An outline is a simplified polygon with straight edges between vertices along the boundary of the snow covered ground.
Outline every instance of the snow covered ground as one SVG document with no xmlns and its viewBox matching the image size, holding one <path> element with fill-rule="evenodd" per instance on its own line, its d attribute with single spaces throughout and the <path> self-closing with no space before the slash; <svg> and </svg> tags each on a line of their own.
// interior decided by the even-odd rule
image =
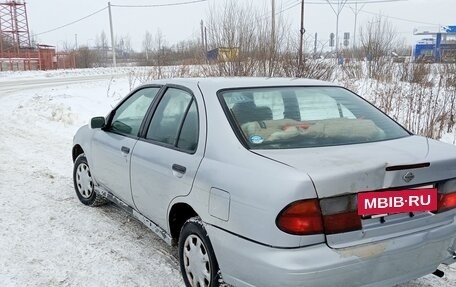
<svg viewBox="0 0 456 287">
<path fill-rule="evenodd" d="M 176 250 L 168 246 L 145 227 L 121 210 L 112 205 L 96 208 L 89 208 L 79 203 L 73 190 L 71 152 L 72 138 L 78 127 L 88 122 L 92 116 L 106 115 L 113 105 L 129 91 L 131 82 L 126 75 L 127 71 L 115 71 L 111 69 L 94 69 L 56 72 L 40 72 L 0 73 L 0 286 L 183 286 L 176 256 Z M 404 287 L 435 287 L 439 286 L 456 287 L 456 267 L 442 267 L 448 277 L 441 279 L 430 275 L 399 286 Z"/>
<path fill-rule="evenodd" d="M 32 89 L 23 82 L 27 89 L 22 91 L 18 82 L 17 92 L 4 93 L 0 84 L 0 286 L 183 286 L 174 250 L 164 243 L 150 231 L 128 215 L 112 205 L 99 208 L 88 208 L 78 203 L 71 181 L 72 168 L 71 149 L 73 135 L 79 126 L 86 124 L 92 115 L 105 115 L 120 98 L 129 91 L 126 77 L 112 80 L 109 74 L 104 80 L 65 84 L 60 82 L 54 87 L 39 87 Z M 110 84 L 112 89 L 107 93 Z"/>
</svg>

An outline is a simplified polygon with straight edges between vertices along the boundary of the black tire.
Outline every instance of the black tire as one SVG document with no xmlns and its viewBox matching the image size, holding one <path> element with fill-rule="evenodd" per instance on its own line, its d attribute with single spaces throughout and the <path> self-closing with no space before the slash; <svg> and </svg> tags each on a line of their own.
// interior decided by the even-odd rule
<svg viewBox="0 0 456 287">
<path fill-rule="evenodd" d="M 210 241 L 206 231 L 199 217 L 193 217 L 186 221 L 183 226 L 180 233 L 178 246 L 180 267 L 184 282 L 187 287 L 218 287 L 222 282 L 222 280 L 217 261 Z M 206 254 L 208 261 L 200 266 L 205 266 L 208 274 L 210 274 L 210 279 L 203 279 L 203 284 L 198 283 L 196 284 L 192 284 L 193 278 L 196 276 L 192 274 L 191 270 L 193 266 L 188 254 L 192 254 L 190 245 L 197 249 L 191 249 L 200 253 L 194 256 L 198 256 Z M 197 240 L 202 243 L 200 248 L 198 249 L 196 245 Z M 187 255 L 184 254 L 184 249 L 187 249 Z M 191 243 L 188 245 L 185 243 Z M 188 273 L 186 272 L 190 269 Z"/>
<path fill-rule="evenodd" d="M 80 154 L 76 159 L 74 164 L 73 173 L 73 177 L 74 187 L 78 198 L 80 202 L 88 206 L 99 206 L 107 203 L 107 199 L 96 193 L 94 189 L 94 184 L 88 163 L 85 154 Z M 87 186 L 82 186 L 84 182 Z"/>
</svg>

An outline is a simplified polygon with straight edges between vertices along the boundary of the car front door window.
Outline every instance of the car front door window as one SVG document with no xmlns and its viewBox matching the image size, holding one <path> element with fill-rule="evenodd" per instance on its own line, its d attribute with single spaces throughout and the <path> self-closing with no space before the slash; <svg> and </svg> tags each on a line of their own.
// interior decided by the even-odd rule
<svg viewBox="0 0 456 287">
<path fill-rule="evenodd" d="M 142 122 L 146 114 L 149 107 L 159 90 L 158 86 L 151 88 L 145 88 L 138 91 L 127 99 L 125 102 L 118 107 L 112 119 L 110 130 L 114 132 L 123 134 L 131 136 L 137 136 Z"/>
</svg>

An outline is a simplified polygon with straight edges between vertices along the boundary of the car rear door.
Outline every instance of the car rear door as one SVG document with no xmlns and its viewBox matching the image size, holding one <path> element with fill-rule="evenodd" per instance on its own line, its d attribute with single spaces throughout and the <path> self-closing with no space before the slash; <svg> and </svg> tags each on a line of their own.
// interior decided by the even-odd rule
<svg viewBox="0 0 456 287">
<path fill-rule="evenodd" d="M 146 114 L 159 90 L 159 86 L 141 88 L 135 91 L 116 107 L 112 112 L 106 128 L 95 130 L 92 140 L 92 153 L 91 168 L 97 184 L 111 192 L 128 204 L 134 205 L 131 197 L 130 178 L 130 172 L 129 174 L 131 153 L 138 139 L 138 134 Z"/>
<path fill-rule="evenodd" d="M 205 143 L 204 107 L 201 97 L 195 97 L 193 90 L 199 92 L 196 88 L 192 90 L 178 86 L 168 86 L 157 105 L 143 136 L 134 147 L 131 162 L 131 186 L 135 205 L 141 213 L 163 228 L 167 228 L 167 211 L 169 204 L 175 197 L 187 195 L 191 190 L 194 178 L 204 153 Z"/>
</svg>

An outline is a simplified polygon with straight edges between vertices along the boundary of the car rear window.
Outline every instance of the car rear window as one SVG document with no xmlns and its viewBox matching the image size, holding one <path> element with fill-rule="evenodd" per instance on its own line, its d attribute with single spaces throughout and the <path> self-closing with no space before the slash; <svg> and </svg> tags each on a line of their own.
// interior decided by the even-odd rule
<svg viewBox="0 0 456 287">
<path fill-rule="evenodd" d="M 237 132 L 251 149 L 275 149 L 298 148 L 354 144 L 388 140 L 409 136 L 409 132 L 373 106 L 355 94 L 341 87 L 275 87 L 273 88 L 257 88 L 224 90 L 219 93 L 221 101 L 228 112 L 229 118 Z"/>
</svg>

